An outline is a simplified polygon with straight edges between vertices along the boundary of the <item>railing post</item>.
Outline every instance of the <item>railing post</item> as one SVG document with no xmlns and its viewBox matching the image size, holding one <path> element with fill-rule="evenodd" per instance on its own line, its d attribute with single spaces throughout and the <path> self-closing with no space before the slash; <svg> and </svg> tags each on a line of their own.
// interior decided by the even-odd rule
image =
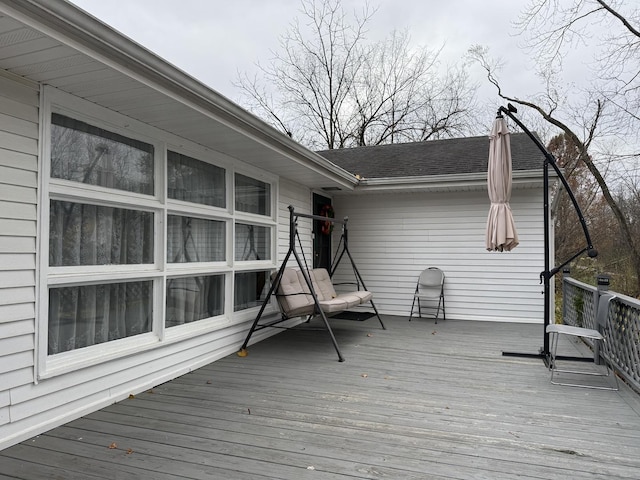
<svg viewBox="0 0 640 480">
<path fill-rule="evenodd" d="M 565 266 L 562 271 L 562 323 L 565 323 L 565 318 L 567 318 L 567 290 L 568 290 L 566 282 L 563 280 L 566 278 L 570 278 L 570 266 Z"/>
<path fill-rule="evenodd" d="M 609 290 L 610 282 L 610 276 L 607 274 L 600 274 L 596 276 L 597 288 L 597 294 L 595 297 L 595 305 L 594 311 L 597 315 L 599 304 L 600 296 Z M 601 364 L 600 347 L 600 343 L 595 341 L 594 348 L 594 358 L 597 365 Z M 596 317 L 595 321 L 597 329 L 603 333 L 600 323 Z"/>
</svg>

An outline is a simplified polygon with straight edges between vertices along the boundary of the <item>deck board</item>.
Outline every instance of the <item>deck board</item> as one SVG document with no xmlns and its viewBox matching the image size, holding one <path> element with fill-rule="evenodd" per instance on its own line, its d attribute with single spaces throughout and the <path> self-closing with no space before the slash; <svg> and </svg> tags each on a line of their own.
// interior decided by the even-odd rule
<svg viewBox="0 0 640 480">
<path fill-rule="evenodd" d="M 540 359 L 502 356 L 502 351 L 536 352 L 542 341 L 542 327 L 534 325 L 447 321 L 434 325 L 434 321 L 385 316 L 386 332 L 372 319 L 366 322 L 332 320 L 333 328 L 346 362 L 339 362 L 326 332 L 297 328 L 251 346 L 246 359 L 232 355 L 179 378 L 0 452 L 0 478 L 55 478 L 65 471 L 65 478 L 302 479 L 515 479 L 640 479 L 640 397 L 625 386 L 618 392 L 589 390 L 550 385 L 548 373 Z M 582 345 L 569 342 L 562 346 L 569 355 L 590 353 Z"/>
</svg>

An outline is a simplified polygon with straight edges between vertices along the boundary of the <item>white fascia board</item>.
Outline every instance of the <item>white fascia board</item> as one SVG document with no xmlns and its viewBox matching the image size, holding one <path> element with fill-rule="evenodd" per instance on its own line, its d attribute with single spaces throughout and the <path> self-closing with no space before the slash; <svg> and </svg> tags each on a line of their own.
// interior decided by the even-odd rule
<svg viewBox="0 0 640 480">
<path fill-rule="evenodd" d="M 473 173 L 446 175 L 414 176 L 406 177 L 392 177 L 369 179 L 361 179 L 359 185 L 355 188 L 355 193 L 387 192 L 398 192 L 440 190 L 477 190 L 486 188 L 487 183 L 486 172 L 481 173 Z M 513 188 L 524 187 L 522 188 L 543 187 L 542 171 L 517 171 L 512 174 Z"/>
<path fill-rule="evenodd" d="M 323 157 L 301 145 L 193 77 L 167 62 L 152 52 L 124 36 L 104 23 L 68 2 L 41 0 L 0 0 L 0 11 L 62 43 L 144 84 L 152 87 L 172 98 L 242 133 L 269 148 L 277 151 L 292 161 L 309 168 L 348 189 L 353 189 L 358 183 L 358 179 L 350 173 L 328 161 Z"/>
</svg>

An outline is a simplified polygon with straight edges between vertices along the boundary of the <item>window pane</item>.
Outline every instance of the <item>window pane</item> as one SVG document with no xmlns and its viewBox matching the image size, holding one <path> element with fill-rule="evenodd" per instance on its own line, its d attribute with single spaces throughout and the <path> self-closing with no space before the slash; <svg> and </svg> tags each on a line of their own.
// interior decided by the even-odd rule
<svg viewBox="0 0 640 480">
<path fill-rule="evenodd" d="M 271 258 L 271 229 L 268 227 L 237 223 L 235 226 L 235 261 L 268 260 Z"/>
<path fill-rule="evenodd" d="M 165 325 L 169 327 L 183 324 L 224 314 L 224 276 L 219 274 L 214 276 L 203 276 L 167 279 L 166 321 Z"/>
<path fill-rule="evenodd" d="M 218 207 L 226 207 L 225 169 L 174 152 L 168 151 L 168 197 L 174 199 Z"/>
<path fill-rule="evenodd" d="M 152 145 L 139 141 L 54 113 L 52 117 L 51 146 L 51 177 L 57 178 L 126 191 L 151 195 L 154 193 L 154 149 Z"/>
<path fill-rule="evenodd" d="M 154 222 L 153 213 L 126 209 L 52 200 L 50 207 L 49 265 L 54 266 L 111 265 L 153 263 L 153 230 Z"/>
<path fill-rule="evenodd" d="M 172 263 L 225 261 L 225 222 L 173 215 L 168 215 L 167 224 L 167 262 Z"/>
<path fill-rule="evenodd" d="M 152 319 L 152 281 L 133 282 L 54 288 L 49 289 L 48 351 L 50 355 L 123 338 L 151 331 Z"/>
<path fill-rule="evenodd" d="M 271 214 L 270 184 L 239 174 L 235 174 L 235 208 L 239 211 L 268 216 L 272 215 Z"/>
<path fill-rule="evenodd" d="M 254 271 L 252 272 L 243 272 L 235 274 L 234 292 L 234 311 L 238 311 L 261 305 L 269 290 L 270 286 L 270 271 Z"/>
</svg>

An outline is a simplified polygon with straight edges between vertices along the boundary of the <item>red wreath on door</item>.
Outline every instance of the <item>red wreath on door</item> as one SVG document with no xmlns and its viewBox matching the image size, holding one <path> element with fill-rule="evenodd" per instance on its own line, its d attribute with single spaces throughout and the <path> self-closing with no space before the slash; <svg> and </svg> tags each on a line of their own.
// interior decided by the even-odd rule
<svg viewBox="0 0 640 480">
<path fill-rule="evenodd" d="M 322 206 L 320 211 L 320 215 L 329 218 L 335 218 L 335 213 L 333 208 L 331 204 L 326 204 Z M 328 235 L 332 233 L 334 226 L 333 222 L 329 221 L 323 221 L 321 224 L 321 233 L 324 235 Z"/>
</svg>

